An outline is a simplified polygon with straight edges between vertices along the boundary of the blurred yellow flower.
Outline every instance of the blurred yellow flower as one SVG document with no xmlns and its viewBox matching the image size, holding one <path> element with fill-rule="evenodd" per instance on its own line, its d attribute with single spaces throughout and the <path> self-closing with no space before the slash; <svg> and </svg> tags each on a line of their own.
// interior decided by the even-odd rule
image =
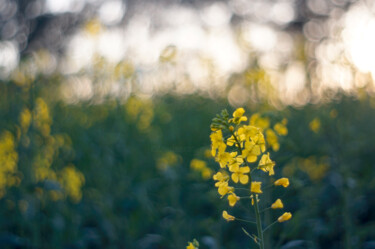
<svg viewBox="0 0 375 249">
<path fill-rule="evenodd" d="M 206 166 L 206 162 L 202 160 L 197 159 L 193 159 L 190 163 L 190 167 L 195 170 L 203 170 Z"/>
<path fill-rule="evenodd" d="M 235 219 L 235 217 L 231 215 L 228 214 L 227 211 L 223 211 L 222 216 L 225 220 L 230 221 L 236 220 Z"/>
<path fill-rule="evenodd" d="M 196 249 L 196 247 L 192 244 L 194 243 L 189 242 L 188 247 L 187 245 L 186 249 Z"/>
<path fill-rule="evenodd" d="M 279 209 L 283 208 L 283 204 L 281 200 L 282 199 L 277 199 L 271 206 L 272 209 Z"/>
<path fill-rule="evenodd" d="M 278 222 L 283 222 L 288 220 L 292 218 L 292 214 L 289 212 L 285 212 L 283 215 L 278 218 Z"/>
<path fill-rule="evenodd" d="M 270 124 L 269 118 L 262 118 L 259 113 L 254 113 L 250 118 L 250 125 L 252 125 L 261 128 L 263 130 L 269 128 Z"/>
<path fill-rule="evenodd" d="M 215 157 L 217 153 L 217 149 L 219 154 L 224 152 L 226 148 L 226 146 L 224 142 L 223 141 L 223 137 L 221 129 L 211 133 L 210 137 L 211 139 L 212 144 L 211 151 L 212 156 Z"/>
<path fill-rule="evenodd" d="M 274 151 L 278 151 L 280 147 L 280 144 L 278 142 L 278 138 L 275 132 L 271 129 L 267 129 L 266 132 L 266 138 L 267 142 L 269 145 Z"/>
<path fill-rule="evenodd" d="M 229 119 L 230 124 L 231 122 L 237 124 L 241 123 L 243 121 L 247 121 L 247 117 L 242 115 L 246 112 L 245 111 L 244 108 L 239 108 L 235 110 L 233 114 L 233 118 L 231 119 Z"/>
<path fill-rule="evenodd" d="M 210 179 L 212 174 L 212 170 L 211 169 L 206 167 L 207 168 L 205 168 L 202 170 L 201 171 L 202 178 L 206 180 Z"/>
<path fill-rule="evenodd" d="M 320 119 L 318 118 L 316 118 L 312 120 L 309 125 L 310 129 L 311 130 L 315 133 L 318 133 L 320 129 L 321 125 Z"/>
<path fill-rule="evenodd" d="M 286 126 L 282 123 L 276 123 L 274 126 L 274 130 L 280 135 L 284 136 L 288 134 L 288 130 Z"/>
<path fill-rule="evenodd" d="M 289 179 L 287 178 L 281 178 L 277 180 L 274 182 L 275 187 L 276 186 L 281 186 L 285 187 L 285 188 L 289 186 Z"/>
</svg>

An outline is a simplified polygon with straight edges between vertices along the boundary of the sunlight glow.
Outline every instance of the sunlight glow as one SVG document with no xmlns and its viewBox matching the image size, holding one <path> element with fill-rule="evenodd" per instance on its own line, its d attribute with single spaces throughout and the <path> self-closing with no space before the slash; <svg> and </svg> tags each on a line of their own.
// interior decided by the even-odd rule
<svg viewBox="0 0 375 249">
<path fill-rule="evenodd" d="M 45 12 L 50 13 L 56 13 L 73 12 L 77 12 L 81 11 L 85 4 L 85 1 L 83 0 L 47 0 L 46 3 L 45 8 Z"/>
<path fill-rule="evenodd" d="M 359 5 L 354 8 L 346 15 L 345 22 L 345 29 L 342 34 L 342 38 L 347 49 L 347 56 L 353 63 L 361 72 L 371 72 L 374 78 L 375 76 L 375 46 L 374 48 L 375 40 L 375 16 L 367 7 L 362 5 Z"/>
<path fill-rule="evenodd" d="M 99 17 L 102 23 L 107 25 L 111 25 L 116 24 L 121 20 L 124 14 L 126 9 L 124 3 L 123 5 L 123 1 L 117 0 L 114 0 L 110 1 L 105 1 L 101 6 L 99 9 Z"/>
<path fill-rule="evenodd" d="M 8 76 L 11 71 L 17 67 L 19 60 L 18 49 L 15 43 L 14 42 L 6 41 L 2 41 L 4 42 L 0 42 L 0 78 L 4 78 Z"/>
</svg>

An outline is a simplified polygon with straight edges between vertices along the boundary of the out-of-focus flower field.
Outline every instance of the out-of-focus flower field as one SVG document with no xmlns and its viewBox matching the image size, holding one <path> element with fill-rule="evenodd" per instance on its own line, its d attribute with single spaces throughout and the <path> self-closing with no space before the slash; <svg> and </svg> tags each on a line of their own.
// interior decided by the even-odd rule
<svg viewBox="0 0 375 249">
<path fill-rule="evenodd" d="M 270 209 L 273 202 L 276 208 L 282 206 L 293 215 L 284 217 L 264 234 L 265 248 L 296 249 L 342 249 L 375 249 L 375 102 L 372 36 L 362 36 L 355 32 L 359 26 L 365 34 L 373 34 L 374 18 L 370 14 L 370 1 L 318 1 L 330 3 L 331 13 L 313 1 L 306 1 L 310 16 L 305 17 L 303 26 L 291 8 L 299 1 L 279 1 L 268 20 L 264 11 L 256 15 L 261 25 L 256 25 L 242 6 L 246 1 L 235 0 L 208 5 L 197 14 L 183 4 L 153 12 L 161 21 L 154 24 L 135 7 L 134 16 L 128 17 L 126 3 L 131 6 L 132 1 L 112 1 L 108 6 L 98 0 L 99 18 L 94 18 L 89 7 L 70 11 L 64 22 L 49 22 L 66 28 L 68 40 L 60 48 L 56 45 L 64 33 L 43 32 L 30 35 L 47 37 L 51 43 L 19 41 L 11 22 L 25 6 L 25 20 L 43 19 L 40 26 L 69 6 L 48 0 L 47 11 L 42 15 L 38 0 L 24 6 L 7 0 L 0 7 L 1 38 L 0 45 L 0 248 L 57 249 L 169 249 L 186 248 L 188 241 L 198 240 L 200 249 L 256 248 L 248 235 L 256 233 L 256 226 L 232 217 L 254 218 L 254 213 L 248 212 L 251 200 L 239 200 L 233 192 L 228 199 L 215 186 L 220 166 L 214 157 L 210 138 L 212 119 L 225 108 L 231 116 L 238 107 L 246 109 L 247 119 L 241 123 L 257 126 L 263 131 L 268 154 L 260 159 L 268 171 L 276 171 L 266 178 L 272 183 L 281 176 L 289 179 L 288 188 L 272 188 L 265 183 L 250 187 L 254 193 L 261 193 L 261 216 L 266 226 L 279 218 L 284 212 Z M 254 171 L 251 167 L 231 177 L 237 183 L 249 182 L 247 174 Z M 349 21 L 367 17 L 366 25 Z M 120 29 L 121 19 L 127 26 L 126 30 Z M 265 9 L 261 1 L 257 1 L 259 9 Z M 328 30 L 332 33 L 323 37 L 322 33 Z M 254 155 L 247 151 L 247 160 Z M 158 25 L 163 32 L 156 33 Z"/>
<path fill-rule="evenodd" d="M 0 242 L 1 248 L 183 248 L 188 240 L 194 237 L 200 239 L 202 248 L 231 248 L 246 247 L 249 242 L 240 225 L 229 224 L 221 218 L 221 212 L 228 204 L 219 198 L 211 176 L 218 166 L 211 157 L 209 136 L 211 119 L 224 107 L 234 111 L 225 98 L 211 98 L 197 94 L 180 95 L 164 94 L 145 99 L 135 95 L 125 99 L 108 99 L 96 104 L 89 101 L 71 104 L 61 101 L 55 92 L 61 80 L 59 74 L 47 77 L 39 76 L 32 79 L 2 81 L 0 92 L 1 123 L 0 148 L 0 178 L 1 202 Z M 356 97 L 336 92 L 335 97 L 326 103 L 308 104 L 302 107 L 287 107 L 278 110 L 266 103 L 247 104 L 246 108 L 270 121 L 286 119 L 288 132 L 286 136 L 277 137 L 277 148 L 270 153 L 276 164 L 275 171 L 289 178 L 292 186 L 281 194 L 289 210 L 293 211 L 293 219 L 271 230 L 267 236 L 274 248 L 372 248 L 374 241 L 374 172 L 375 156 L 373 152 L 375 131 L 374 99 L 367 95 Z M 277 215 L 265 212 L 265 219 L 274 220 Z M 239 214 L 246 204 L 240 204 Z"/>
</svg>

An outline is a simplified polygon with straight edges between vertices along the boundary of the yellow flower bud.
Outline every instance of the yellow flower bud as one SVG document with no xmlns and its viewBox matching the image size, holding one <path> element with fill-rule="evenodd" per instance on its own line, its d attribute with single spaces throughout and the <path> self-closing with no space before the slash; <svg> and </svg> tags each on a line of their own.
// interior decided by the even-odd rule
<svg viewBox="0 0 375 249">
<path fill-rule="evenodd" d="M 283 208 L 283 204 L 281 200 L 279 199 L 277 199 L 271 206 L 272 209 L 279 209 Z"/>
<path fill-rule="evenodd" d="M 285 212 L 283 215 L 278 218 L 278 222 L 283 222 L 288 220 L 292 218 L 292 214 L 289 212 Z"/>
</svg>

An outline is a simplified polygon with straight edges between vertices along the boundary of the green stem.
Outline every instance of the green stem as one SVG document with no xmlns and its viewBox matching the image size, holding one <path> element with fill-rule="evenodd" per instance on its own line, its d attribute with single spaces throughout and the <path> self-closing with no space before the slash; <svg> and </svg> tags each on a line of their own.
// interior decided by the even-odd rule
<svg viewBox="0 0 375 249">
<path fill-rule="evenodd" d="M 250 223 L 256 224 L 256 222 L 243 219 L 239 218 L 236 217 L 235 219 L 239 221 Z"/>
<path fill-rule="evenodd" d="M 262 228 L 261 219 L 259 211 L 258 201 L 258 197 L 259 196 L 255 195 L 254 206 L 256 218 L 256 222 L 257 226 L 258 236 L 260 240 L 259 243 L 259 247 L 260 249 L 264 249 L 264 243 L 263 232 Z"/>
</svg>

